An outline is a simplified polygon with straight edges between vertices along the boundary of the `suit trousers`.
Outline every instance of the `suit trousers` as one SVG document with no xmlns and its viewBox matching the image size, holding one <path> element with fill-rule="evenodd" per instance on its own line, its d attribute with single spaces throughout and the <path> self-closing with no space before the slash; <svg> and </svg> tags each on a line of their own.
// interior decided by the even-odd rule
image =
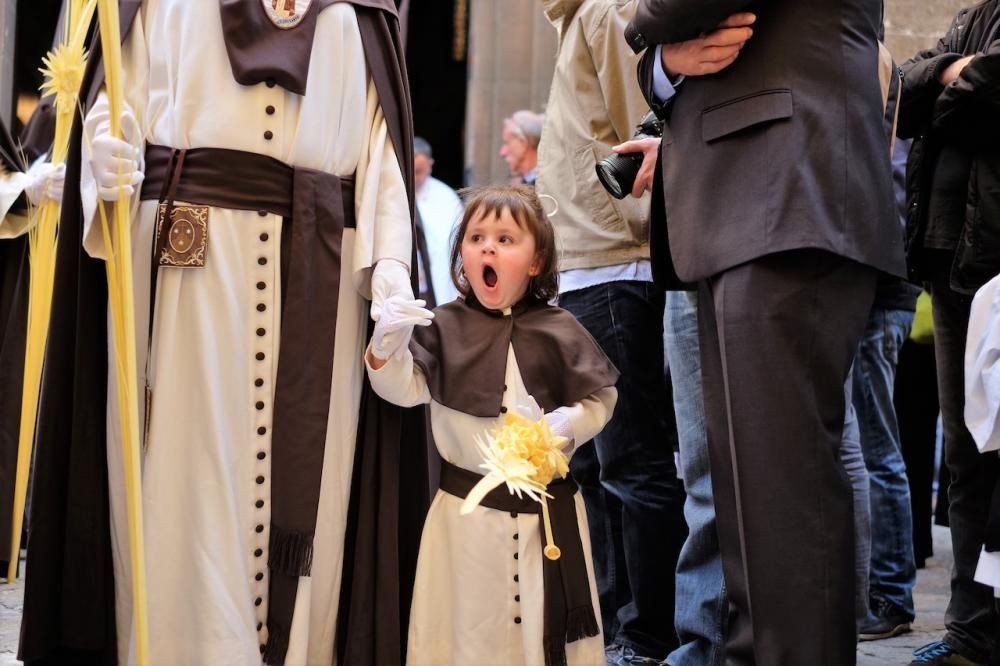
<svg viewBox="0 0 1000 666">
<path fill-rule="evenodd" d="M 839 455 L 845 419 L 844 386 L 874 298 L 877 270 L 825 251 L 807 249 L 776 253 L 736 266 L 700 283 L 699 332 L 706 418 L 718 533 L 729 605 L 725 663 L 736 665 L 855 664 L 856 655 L 853 493 Z"/>
</svg>

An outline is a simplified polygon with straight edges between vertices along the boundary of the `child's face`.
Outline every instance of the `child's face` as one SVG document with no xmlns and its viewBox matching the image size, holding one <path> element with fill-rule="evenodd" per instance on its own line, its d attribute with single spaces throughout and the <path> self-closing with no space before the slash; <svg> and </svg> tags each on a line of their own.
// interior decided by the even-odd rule
<svg viewBox="0 0 1000 666">
<path fill-rule="evenodd" d="M 518 225 L 507 209 L 501 215 L 477 213 L 470 221 L 462 240 L 461 253 L 465 276 L 476 297 L 483 306 L 493 310 L 502 310 L 515 304 L 526 294 L 531 277 L 538 275 L 540 263 L 536 254 L 534 237 L 530 232 Z"/>
</svg>

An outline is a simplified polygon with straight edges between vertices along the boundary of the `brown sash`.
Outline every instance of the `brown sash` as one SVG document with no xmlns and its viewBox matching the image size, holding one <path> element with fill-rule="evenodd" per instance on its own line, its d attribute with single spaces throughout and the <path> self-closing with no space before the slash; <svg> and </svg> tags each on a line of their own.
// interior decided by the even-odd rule
<svg viewBox="0 0 1000 666">
<path fill-rule="evenodd" d="M 543 637 L 546 666 L 564 666 L 566 662 L 565 644 L 584 638 L 598 636 L 598 629 L 590 592 L 590 588 L 582 542 L 580 537 L 574 496 L 578 488 L 573 480 L 568 477 L 549 484 L 547 490 L 553 497 L 547 500 L 554 540 L 562 552 L 560 559 L 551 560 L 543 554 L 544 622 Z M 480 506 L 511 513 L 541 513 L 541 504 L 527 497 L 518 498 L 502 485 L 486 495 Z M 483 476 L 442 460 L 440 490 L 464 499 Z M 539 519 L 539 527 L 543 548 L 546 541 L 543 521 Z"/>
<path fill-rule="evenodd" d="M 355 227 L 353 180 L 312 169 L 294 168 L 267 156 L 234 150 L 210 148 L 179 150 L 151 145 L 146 149 L 146 175 L 140 198 L 159 201 L 168 190 L 171 200 L 230 209 L 264 211 L 282 216 L 286 221 L 282 231 L 282 273 L 283 291 L 280 342 L 273 411 L 271 472 L 272 484 L 269 566 L 268 638 L 263 657 L 268 664 L 282 664 L 287 650 L 299 576 L 310 576 L 328 417 L 341 267 L 342 229 Z M 159 268 L 154 255 L 150 313 L 154 313 L 155 277 Z"/>
</svg>

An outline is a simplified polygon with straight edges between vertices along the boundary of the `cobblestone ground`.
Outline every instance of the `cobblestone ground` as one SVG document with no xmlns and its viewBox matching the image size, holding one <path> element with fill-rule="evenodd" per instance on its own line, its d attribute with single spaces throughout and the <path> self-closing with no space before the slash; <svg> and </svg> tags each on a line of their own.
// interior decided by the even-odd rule
<svg viewBox="0 0 1000 666">
<path fill-rule="evenodd" d="M 858 666 L 896 666 L 909 664 L 913 649 L 933 640 L 939 639 L 943 632 L 943 615 L 948 599 L 950 569 L 952 561 L 950 540 L 946 528 L 934 527 L 935 557 L 927 561 L 927 567 L 919 571 L 916 592 L 917 619 L 912 633 L 888 640 L 863 643 L 858 648 Z M 12 585 L 0 584 L 0 666 L 12 666 L 20 663 L 15 658 L 18 638 L 23 590 L 23 582 L 19 581 Z"/>
</svg>

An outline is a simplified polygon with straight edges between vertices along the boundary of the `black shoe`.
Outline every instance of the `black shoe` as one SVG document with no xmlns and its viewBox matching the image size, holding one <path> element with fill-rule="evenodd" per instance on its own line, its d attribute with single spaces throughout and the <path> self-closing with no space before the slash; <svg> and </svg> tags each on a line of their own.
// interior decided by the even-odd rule
<svg viewBox="0 0 1000 666">
<path fill-rule="evenodd" d="M 876 596 L 871 598 L 871 613 L 867 619 L 863 621 L 859 629 L 859 641 L 868 641 L 885 639 L 900 635 L 911 631 L 911 623 L 914 618 L 898 606 L 880 597 Z"/>
</svg>

